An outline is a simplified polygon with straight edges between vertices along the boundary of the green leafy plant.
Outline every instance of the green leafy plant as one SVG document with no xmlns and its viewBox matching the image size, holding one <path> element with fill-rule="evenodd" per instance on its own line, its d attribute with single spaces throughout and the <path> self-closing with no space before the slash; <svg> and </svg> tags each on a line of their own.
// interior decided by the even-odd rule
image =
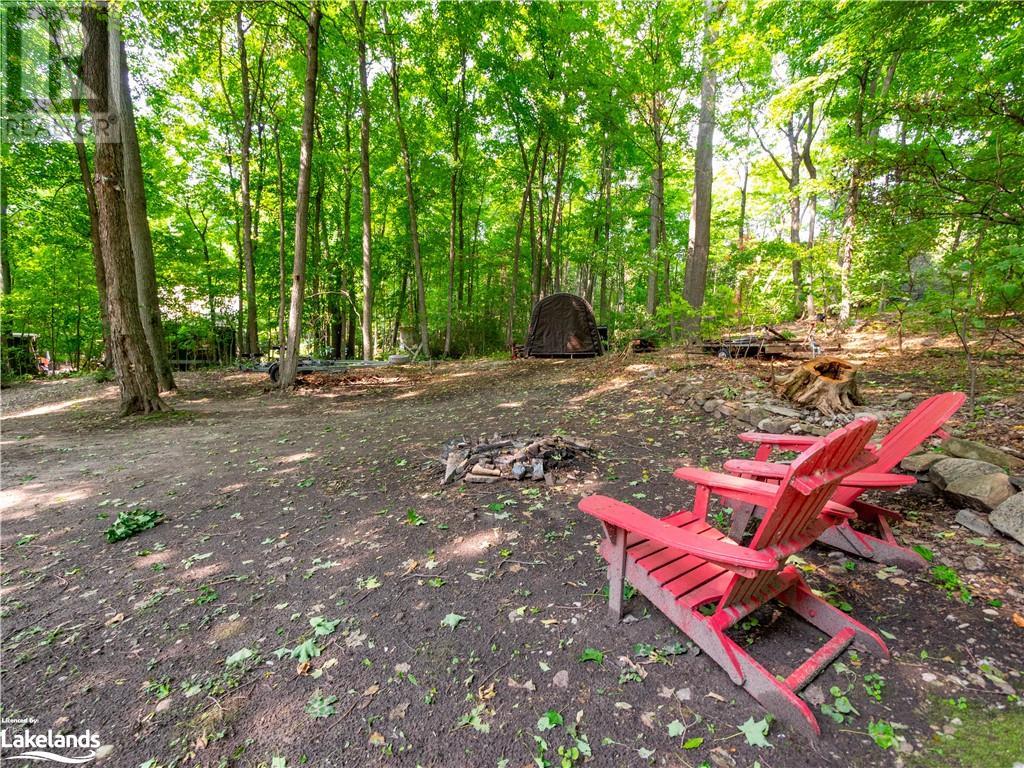
<svg viewBox="0 0 1024 768">
<path fill-rule="evenodd" d="M 828 716 L 838 723 L 842 723 L 851 715 L 859 715 L 859 713 L 849 700 L 847 696 L 849 689 L 845 691 L 841 690 L 838 686 L 832 686 L 829 691 L 833 699 L 832 703 L 824 702 L 820 707 L 822 713 Z"/>
<path fill-rule="evenodd" d="M 868 695 L 875 699 L 876 701 L 881 702 L 883 693 L 885 686 L 885 679 L 880 675 L 876 673 L 869 673 L 864 676 L 863 681 L 863 686 Z"/>
<path fill-rule="evenodd" d="M 131 510 L 121 510 L 113 525 L 105 531 L 106 540 L 110 543 L 115 543 L 129 538 L 141 532 L 152 528 L 164 520 L 163 513 L 150 509 L 135 508 Z"/>
<path fill-rule="evenodd" d="M 932 567 L 931 572 L 934 582 L 943 590 L 951 596 L 957 595 L 964 603 L 969 603 L 973 600 L 968 588 L 962 581 L 960 577 L 954 569 L 945 565 L 940 565 Z"/>
<path fill-rule="evenodd" d="M 311 718 L 316 719 L 326 718 L 336 714 L 336 707 L 334 706 L 338 701 L 338 696 L 330 695 L 325 696 L 318 690 L 313 693 L 308 700 L 304 710 Z"/>
<path fill-rule="evenodd" d="M 876 744 L 883 749 L 889 749 L 895 744 L 896 740 L 894 730 L 891 724 L 885 721 L 879 721 L 871 720 L 868 726 L 868 734 Z"/>
</svg>

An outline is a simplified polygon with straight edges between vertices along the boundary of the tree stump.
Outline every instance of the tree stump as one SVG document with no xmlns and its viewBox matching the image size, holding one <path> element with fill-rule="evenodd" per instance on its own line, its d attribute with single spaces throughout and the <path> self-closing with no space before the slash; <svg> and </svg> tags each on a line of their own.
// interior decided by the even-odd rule
<svg viewBox="0 0 1024 768">
<path fill-rule="evenodd" d="M 821 356 L 803 363 L 785 376 L 776 380 L 775 387 L 778 393 L 792 402 L 814 408 L 826 416 L 833 416 L 837 411 L 848 412 L 855 406 L 865 404 L 858 390 L 855 367 L 847 361 L 831 356 Z"/>
</svg>

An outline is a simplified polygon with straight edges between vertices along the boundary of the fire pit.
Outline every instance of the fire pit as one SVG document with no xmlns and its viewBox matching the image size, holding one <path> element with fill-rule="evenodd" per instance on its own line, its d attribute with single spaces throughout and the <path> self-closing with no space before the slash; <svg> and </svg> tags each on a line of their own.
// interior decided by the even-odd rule
<svg viewBox="0 0 1024 768">
<path fill-rule="evenodd" d="M 591 441 L 569 436 L 549 435 L 526 437 L 495 435 L 489 439 L 482 437 L 475 441 L 460 439 L 450 441 L 445 445 L 442 458 L 445 467 L 441 486 L 462 480 L 472 483 L 489 484 L 501 481 L 539 481 L 554 482 L 553 469 L 571 464 L 581 456 L 594 453 Z"/>
</svg>

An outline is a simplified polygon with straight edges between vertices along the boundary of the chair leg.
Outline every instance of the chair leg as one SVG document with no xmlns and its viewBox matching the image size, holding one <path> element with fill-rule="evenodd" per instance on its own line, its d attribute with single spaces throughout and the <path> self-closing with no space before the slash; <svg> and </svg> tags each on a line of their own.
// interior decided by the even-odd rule
<svg viewBox="0 0 1024 768">
<path fill-rule="evenodd" d="M 609 618 L 612 623 L 616 624 L 621 621 L 623 610 L 623 597 L 626 562 L 626 546 L 627 534 L 626 529 L 611 527 L 609 531 L 611 546 L 608 570 L 609 588 Z"/>
<path fill-rule="evenodd" d="M 741 686 L 766 709 L 803 736 L 813 741 L 820 735 L 820 728 L 809 706 L 796 693 L 757 662 L 730 638 L 723 635 L 723 641 L 732 655 L 740 665 L 744 679 Z"/>
<path fill-rule="evenodd" d="M 876 653 L 884 658 L 889 658 L 889 650 L 879 635 L 815 594 L 810 589 L 802 579 L 779 595 L 778 599 L 811 624 L 829 636 L 834 637 L 844 629 L 852 629 L 855 634 L 853 642 L 860 649 Z"/>
<path fill-rule="evenodd" d="M 873 536 L 855 530 L 846 522 L 824 531 L 818 538 L 819 542 L 866 559 L 888 565 L 895 565 L 906 570 L 920 570 L 928 564 L 918 553 L 893 541 Z"/>
</svg>

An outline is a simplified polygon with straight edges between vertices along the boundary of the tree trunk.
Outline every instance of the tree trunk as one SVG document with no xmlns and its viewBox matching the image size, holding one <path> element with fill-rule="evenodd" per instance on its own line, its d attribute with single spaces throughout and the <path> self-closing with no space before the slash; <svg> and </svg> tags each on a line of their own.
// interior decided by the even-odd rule
<svg viewBox="0 0 1024 768">
<path fill-rule="evenodd" d="M 391 48 L 392 67 L 389 73 L 396 124 L 403 164 L 409 221 L 409 232 L 416 283 L 417 313 L 420 336 L 420 350 L 426 358 L 430 358 L 428 317 L 426 308 L 425 285 L 419 236 L 417 204 L 412 174 L 409 146 L 401 111 L 400 66 L 396 47 Z M 386 6 L 381 6 L 381 10 L 385 36 L 389 36 L 387 11 Z"/>
<path fill-rule="evenodd" d="M 700 312 L 704 299 L 710 243 L 710 228 L 712 180 L 713 138 L 715 122 L 716 74 L 711 49 L 717 37 L 717 33 L 712 23 L 716 10 L 713 5 L 713 0 L 705 0 L 704 21 L 704 48 L 702 69 L 701 100 L 696 148 L 694 189 L 683 296 L 693 310 L 693 316 L 684 320 L 684 329 L 690 339 L 698 339 L 700 332 Z"/>
<path fill-rule="evenodd" d="M 793 402 L 814 408 L 826 416 L 831 416 L 838 412 L 850 412 L 854 406 L 865 404 L 859 392 L 855 367 L 846 361 L 836 357 L 822 356 L 802 363 L 789 373 L 776 380 L 775 387 L 778 393 Z"/>
<path fill-rule="evenodd" d="M 275 121 L 274 128 L 274 137 L 277 172 L 278 218 L 279 231 L 278 236 L 279 287 L 277 320 L 278 324 L 278 355 L 282 357 L 286 342 L 286 320 L 288 308 L 286 285 L 287 270 L 286 265 L 285 206 L 283 163 L 280 142 L 280 126 Z"/>
<path fill-rule="evenodd" d="M 111 353 L 119 385 L 122 415 L 170 410 L 159 395 L 157 375 L 138 311 L 138 290 L 124 192 L 124 157 L 121 147 L 110 140 L 116 138 L 98 133 L 94 158 L 95 170 L 94 184 L 99 235 L 106 276 L 111 339 Z M 105 124 L 114 106 L 111 101 L 110 38 L 107 23 L 109 8 L 106 2 L 83 2 L 82 21 L 84 39 L 83 62 L 83 78 L 89 97 L 89 109 L 95 125 Z"/>
<path fill-rule="evenodd" d="M 250 158 L 253 117 L 252 98 L 247 57 L 245 33 L 241 10 L 236 11 L 236 22 L 238 49 L 240 61 L 241 84 L 243 113 L 240 147 L 240 168 L 242 215 L 242 248 L 245 277 L 246 321 L 246 346 L 249 354 L 255 356 L 260 354 L 257 322 L 253 246 L 253 217 L 250 188 Z"/>
<path fill-rule="evenodd" d="M 514 341 L 514 327 L 516 310 L 519 266 L 521 251 L 521 243 L 525 217 L 533 181 L 543 141 L 542 135 L 538 135 L 537 144 L 533 154 L 533 159 L 528 169 L 526 181 L 519 211 L 513 245 L 513 261 L 511 279 L 508 321 L 506 331 L 506 347 L 511 348 Z"/>
<path fill-rule="evenodd" d="M 449 253 L 446 322 L 444 349 L 444 356 L 450 355 L 451 346 L 455 275 L 457 222 L 458 218 L 458 184 L 461 172 L 460 148 L 461 144 L 462 101 L 464 97 L 465 77 L 467 58 L 464 50 L 462 56 L 460 83 L 460 102 L 454 115 L 452 136 L 453 165 L 450 174 L 450 195 L 451 207 L 449 233 Z"/>
<path fill-rule="evenodd" d="M 372 268 L 372 233 L 371 210 L 370 152 L 369 147 L 370 125 L 370 102 L 368 89 L 366 28 L 367 0 L 351 0 L 351 6 L 357 30 L 357 45 L 359 65 L 360 100 L 360 151 L 362 214 L 362 275 L 363 291 L 362 322 L 363 360 L 370 360 L 374 357 L 373 316 L 374 290 Z"/>
<path fill-rule="evenodd" d="M 140 151 L 135 123 L 124 42 L 121 36 L 117 16 L 110 18 L 111 41 L 109 47 L 113 79 L 112 85 L 115 108 L 119 118 L 121 147 L 123 154 L 124 194 L 138 293 L 138 311 L 149 349 L 153 358 L 159 388 L 163 391 L 171 391 L 176 387 L 167 353 L 159 306 L 152 241 L 148 218 Z"/>
<path fill-rule="evenodd" d="M 655 156 L 652 171 L 649 219 L 648 272 L 646 309 L 649 316 L 653 316 L 656 310 L 658 301 L 658 279 L 661 236 L 664 229 L 663 216 L 664 182 L 663 153 L 663 138 L 661 134 L 660 112 L 656 96 L 652 109 L 652 128 L 655 145 Z"/>
<path fill-rule="evenodd" d="M 99 313 L 103 343 L 102 366 L 108 369 L 111 365 L 111 346 L 106 278 L 99 232 L 98 213 L 92 176 L 83 136 L 77 129 L 72 134 L 81 179 L 85 193 L 89 212 L 91 249 L 99 303 Z M 81 98 L 80 89 L 76 86 L 72 96 L 71 103 L 77 126 L 81 120 Z M 6 183 L 3 188 L 6 195 Z"/>
<path fill-rule="evenodd" d="M 317 0 L 313 0 L 310 6 L 306 39 L 306 68 L 303 97 L 303 113 L 295 217 L 294 257 L 287 339 L 281 362 L 279 383 L 282 390 L 291 387 L 295 384 L 296 371 L 300 352 L 307 249 L 310 190 L 319 61 L 319 37 L 321 13 Z"/>
</svg>

